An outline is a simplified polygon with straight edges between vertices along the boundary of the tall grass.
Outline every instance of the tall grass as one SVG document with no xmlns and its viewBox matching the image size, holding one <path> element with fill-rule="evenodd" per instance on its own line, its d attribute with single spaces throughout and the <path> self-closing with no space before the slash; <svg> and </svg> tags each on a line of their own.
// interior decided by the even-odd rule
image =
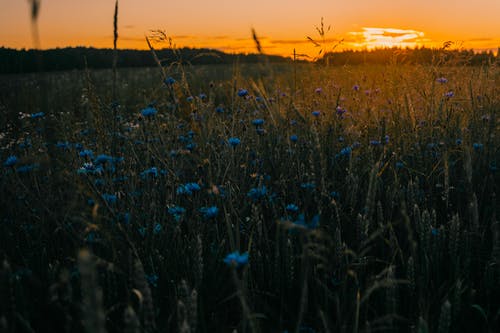
<svg viewBox="0 0 500 333">
<path fill-rule="evenodd" d="M 106 73 L 60 74 L 47 81 L 50 114 L 35 112 L 40 96 L 36 88 L 23 84 L 2 95 L 1 106 L 8 116 L 0 139 L 2 168 L 0 175 L 0 326 L 5 331 L 212 332 L 327 332 L 414 331 L 424 332 L 495 331 L 499 324 L 500 239 L 498 216 L 498 123 L 500 75 L 497 64 L 488 67 L 420 66 L 391 66 L 326 67 L 309 64 L 273 68 L 273 75 L 261 76 L 262 67 L 233 66 L 228 77 L 218 77 L 210 67 L 190 68 L 177 64 L 163 68 L 159 58 L 160 73 L 148 71 Z M 47 142 L 47 131 L 58 140 Z M 119 113 L 109 106 L 119 101 Z"/>
</svg>

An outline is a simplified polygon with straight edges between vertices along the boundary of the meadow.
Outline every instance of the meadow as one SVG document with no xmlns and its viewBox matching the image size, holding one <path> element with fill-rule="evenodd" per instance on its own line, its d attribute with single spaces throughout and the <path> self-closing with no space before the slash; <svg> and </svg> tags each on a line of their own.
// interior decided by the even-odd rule
<svg viewBox="0 0 500 333">
<path fill-rule="evenodd" d="M 500 293 L 499 152 L 500 69 L 498 61 L 486 66 L 454 66 L 450 64 L 329 66 L 309 63 L 191 66 L 176 64 L 161 68 L 119 69 L 114 80 L 110 70 L 0 76 L 0 159 L 0 327 L 2 332 L 377 332 L 496 332 L 500 326 Z"/>
</svg>

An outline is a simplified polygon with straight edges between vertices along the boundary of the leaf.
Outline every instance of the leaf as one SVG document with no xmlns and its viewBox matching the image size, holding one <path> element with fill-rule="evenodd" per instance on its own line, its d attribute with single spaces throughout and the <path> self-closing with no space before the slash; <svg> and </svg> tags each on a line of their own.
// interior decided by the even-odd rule
<svg viewBox="0 0 500 333">
<path fill-rule="evenodd" d="M 485 322 L 487 323 L 488 321 L 488 319 L 486 314 L 483 308 L 479 305 L 478 304 L 474 304 L 473 306 L 472 304 L 472 308 L 477 310 L 482 316 Z"/>
</svg>

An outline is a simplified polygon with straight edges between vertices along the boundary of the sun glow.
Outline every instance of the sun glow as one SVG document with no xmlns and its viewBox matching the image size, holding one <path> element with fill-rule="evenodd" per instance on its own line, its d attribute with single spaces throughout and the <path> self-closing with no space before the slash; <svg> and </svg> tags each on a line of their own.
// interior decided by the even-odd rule
<svg viewBox="0 0 500 333">
<path fill-rule="evenodd" d="M 350 33 L 354 40 L 351 44 L 356 47 L 371 49 L 376 48 L 385 48 L 400 47 L 404 48 L 408 47 L 413 48 L 423 44 L 428 41 L 424 37 L 424 32 L 406 29 L 387 28 L 367 27 L 363 27 L 362 31 Z"/>
</svg>

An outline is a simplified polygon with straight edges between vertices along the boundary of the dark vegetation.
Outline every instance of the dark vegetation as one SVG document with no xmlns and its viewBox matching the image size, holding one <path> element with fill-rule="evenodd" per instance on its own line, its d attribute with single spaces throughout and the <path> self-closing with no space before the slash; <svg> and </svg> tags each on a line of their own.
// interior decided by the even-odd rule
<svg viewBox="0 0 500 333">
<path fill-rule="evenodd" d="M 93 69 L 99 69 L 112 68 L 113 50 L 80 47 L 43 50 L 15 50 L 1 47 L 0 52 L 0 74 L 15 73 L 26 73 L 35 72 L 41 69 L 45 71 L 59 71 L 88 68 Z M 330 65 L 388 64 L 434 64 L 438 58 L 445 63 L 450 64 L 450 61 L 454 61 L 454 65 L 470 65 L 474 66 L 485 65 L 495 62 L 496 56 L 491 52 L 476 53 L 471 50 L 450 50 L 434 49 L 422 47 L 415 49 L 403 49 L 397 48 L 354 51 L 348 50 L 340 52 L 330 53 L 317 62 L 323 63 L 327 58 Z M 211 64 L 232 64 L 237 61 L 244 63 L 257 63 L 261 61 L 263 56 L 259 54 L 228 54 L 217 50 L 205 49 L 181 48 L 183 49 L 164 49 L 156 51 L 163 65 L 168 65 L 175 61 L 194 65 Z M 148 50 L 117 50 L 118 67 L 149 67 L 157 65 Z M 286 57 L 266 55 L 267 61 L 274 63 L 288 63 L 292 60 Z M 39 59 L 43 60 L 40 65 Z"/>
<path fill-rule="evenodd" d="M 417 332 L 498 331 L 500 316 L 500 225 L 498 219 L 500 74 L 496 64 L 485 67 L 383 65 L 328 67 L 310 64 L 182 66 L 178 63 L 156 71 L 151 68 L 118 71 L 116 99 L 112 97 L 111 71 L 91 71 L 13 76 L 1 84 L 0 105 L 3 115 L 0 142 L 0 326 L 3 331 L 16 332 L 285 332 L 334 332 L 413 331 Z"/>
</svg>

